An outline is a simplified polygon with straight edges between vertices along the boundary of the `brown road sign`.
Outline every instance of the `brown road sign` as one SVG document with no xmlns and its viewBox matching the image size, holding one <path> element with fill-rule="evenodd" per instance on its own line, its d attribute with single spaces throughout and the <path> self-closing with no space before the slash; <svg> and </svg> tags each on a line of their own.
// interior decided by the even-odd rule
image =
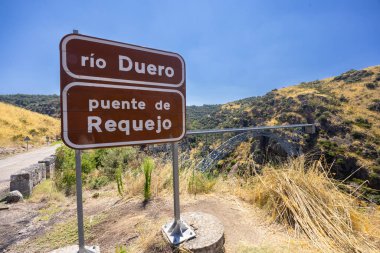
<svg viewBox="0 0 380 253">
<path fill-rule="evenodd" d="M 77 80 L 89 80 L 99 82 L 110 82 L 136 84 L 167 87 L 179 87 L 185 83 L 185 65 L 182 57 L 174 53 L 147 48 L 101 39 L 76 34 L 72 34 L 64 37 L 61 42 L 61 62 L 64 72 L 70 77 Z"/>
<path fill-rule="evenodd" d="M 75 34 L 64 36 L 61 42 L 61 93 L 62 125 L 62 138 L 66 145 L 76 149 L 83 149 L 180 141 L 185 134 L 185 108 L 186 102 L 185 67 L 183 59 L 177 54 Z"/>
</svg>

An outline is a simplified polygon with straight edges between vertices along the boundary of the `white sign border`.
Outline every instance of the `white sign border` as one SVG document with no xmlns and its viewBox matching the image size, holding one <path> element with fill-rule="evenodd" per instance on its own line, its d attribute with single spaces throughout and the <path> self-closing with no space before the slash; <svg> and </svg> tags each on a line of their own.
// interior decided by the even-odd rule
<svg viewBox="0 0 380 253">
<path fill-rule="evenodd" d="M 185 66 L 183 58 L 179 54 L 173 53 L 141 47 L 127 44 L 118 42 L 111 41 L 95 38 L 78 35 L 74 34 L 70 34 L 63 39 L 61 43 L 61 52 L 62 66 L 65 72 L 70 76 L 77 79 L 98 81 L 113 82 L 140 84 L 156 86 L 171 87 L 179 87 L 183 85 L 185 78 Z M 182 67 L 182 79 L 179 84 L 158 83 L 154 82 L 142 81 L 122 79 L 109 78 L 103 77 L 98 77 L 81 75 L 77 75 L 73 73 L 69 70 L 67 65 L 66 48 L 68 42 L 74 39 L 89 41 L 104 44 L 127 48 L 153 53 L 170 56 L 177 57 L 181 61 Z"/>
<path fill-rule="evenodd" d="M 185 99 L 182 93 L 176 90 L 154 88 L 140 87 L 121 85 L 106 84 L 102 84 L 79 82 L 73 82 L 68 85 L 63 89 L 62 94 L 62 110 L 63 120 L 62 124 L 63 128 L 63 137 L 66 144 L 71 147 L 77 149 L 86 149 L 117 146 L 136 145 L 156 143 L 171 142 L 175 142 L 181 140 L 185 136 L 186 132 L 185 109 Z M 183 122 L 183 131 L 179 138 L 163 139 L 159 139 L 140 141 L 121 142 L 101 143 L 89 144 L 81 145 L 75 144 L 70 141 L 68 134 L 67 98 L 67 94 L 70 88 L 75 86 L 100 87 L 104 88 L 108 88 L 140 90 L 167 92 L 176 93 L 180 95 L 182 99 L 182 104 L 183 116 L 182 114 Z"/>
</svg>

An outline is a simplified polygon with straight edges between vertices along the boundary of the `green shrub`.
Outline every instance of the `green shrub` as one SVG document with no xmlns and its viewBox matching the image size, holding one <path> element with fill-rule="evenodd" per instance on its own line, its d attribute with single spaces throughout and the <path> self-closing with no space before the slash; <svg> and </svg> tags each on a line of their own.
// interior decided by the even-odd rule
<svg viewBox="0 0 380 253">
<path fill-rule="evenodd" d="M 46 134 L 44 133 L 48 132 L 49 129 L 44 127 L 40 128 L 38 128 L 38 131 L 42 134 Z"/>
<path fill-rule="evenodd" d="M 359 118 L 356 118 L 354 124 L 360 127 L 369 129 L 373 126 L 372 125 L 368 120 L 361 117 L 357 117 Z"/>
<path fill-rule="evenodd" d="M 105 185 L 110 181 L 115 180 L 119 185 L 120 191 L 121 193 L 122 185 L 121 177 L 123 170 L 136 154 L 136 150 L 133 148 L 112 148 L 110 149 L 100 149 L 82 152 L 82 166 L 81 164 L 83 184 L 92 189 L 98 189 Z M 65 146 L 60 146 L 56 152 L 57 157 L 56 164 L 56 172 L 55 183 L 60 190 L 64 190 L 67 194 L 71 194 L 75 192 L 75 183 L 76 179 L 75 166 L 75 150 L 69 148 Z M 92 173 L 96 170 L 100 170 L 94 173 Z"/>
<path fill-rule="evenodd" d="M 151 196 L 151 175 L 155 165 L 153 159 L 152 159 L 148 157 L 146 158 L 145 158 L 142 165 L 145 178 L 144 189 L 144 200 L 146 201 L 150 200 Z"/>
<path fill-rule="evenodd" d="M 12 136 L 12 141 L 15 142 L 19 141 L 23 141 L 24 137 L 22 134 L 19 134 Z"/>
<path fill-rule="evenodd" d="M 377 88 L 379 86 L 377 85 L 379 84 L 375 83 L 370 82 L 372 83 L 367 83 L 365 84 L 366 88 L 371 89 L 372 90 Z"/>
<path fill-rule="evenodd" d="M 71 194 L 75 192 L 76 175 L 75 166 L 75 150 L 72 149 L 65 146 L 60 146 L 56 151 L 57 160 L 56 161 L 56 171 L 55 182 L 57 186 L 60 190 L 64 190 L 66 194 Z M 82 173 L 82 178 L 85 184 L 87 181 L 87 175 L 91 172 L 96 168 L 96 164 L 94 158 L 95 157 L 93 151 L 87 152 L 82 152 L 82 163 L 81 167 Z"/>
<path fill-rule="evenodd" d="M 330 140 L 321 140 L 320 139 L 319 144 L 322 148 L 323 151 L 327 158 L 334 159 L 335 159 L 337 155 L 339 155 L 344 154 L 344 150 L 341 146 L 340 148 L 337 143 L 329 141 Z M 339 161 L 342 162 L 344 161 Z"/>
<path fill-rule="evenodd" d="M 97 177 L 91 178 L 89 183 L 89 187 L 92 189 L 99 189 L 107 184 L 108 184 L 109 180 L 108 177 L 104 176 L 99 176 Z"/>
<path fill-rule="evenodd" d="M 128 147 L 126 148 L 114 148 L 99 150 L 95 151 L 95 162 L 100 169 L 112 180 L 115 180 L 115 175 L 116 169 L 120 167 L 120 166 L 124 169 L 128 165 L 129 161 L 133 159 L 136 155 L 136 149 Z"/>
<path fill-rule="evenodd" d="M 69 195 L 75 193 L 75 191 L 76 175 L 75 170 L 65 170 L 62 174 L 57 185 L 58 188 L 64 190 L 66 195 Z"/>
<path fill-rule="evenodd" d="M 366 135 L 363 133 L 355 131 L 352 132 L 352 137 L 357 140 L 361 140 L 365 139 Z"/>
<path fill-rule="evenodd" d="M 334 78 L 334 81 L 343 81 L 347 83 L 351 83 L 361 81 L 363 77 L 364 78 L 373 75 L 374 73 L 370 71 L 364 70 L 354 70 L 352 69 Z"/>
<path fill-rule="evenodd" d="M 31 129 L 31 131 L 30 129 L 28 133 L 33 136 L 37 135 L 38 133 L 39 132 L 35 129 Z"/>
<path fill-rule="evenodd" d="M 349 101 L 343 94 L 339 97 L 339 101 L 342 102 L 348 102 Z"/>
<path fill-rule="evenodd" d="M 81 163 L 82 173 L 88 174 L 92 172 L 95 168 L 96 170 L 96 163 L 94 157 L 95 159 L 94 152 L 89 151 L 91 152 L 82 152 L 82 156 Z"/>
<path fill-rule="evenodd" d="M 372 102 L 368 107 L 369 110 L 373 111 L 380 112 L 380 99 L 376 99 L 372 100 Z"/>
<path fill-rule="evenodd" d="M 75 192 L 75 181 L 76 177 L 75 170 L 75 151 L 65 146 L 60 146 L 56 151 L 56 170 L 54 179 L 57 186 L 59 190 L 64 190 L 67 195 Z"/>
<path fill-rule="evenodd" d="M 125 246 L 117 246 L 115 250 L 115 253 L 128 253 L 128 252 Z"/>
</svg>

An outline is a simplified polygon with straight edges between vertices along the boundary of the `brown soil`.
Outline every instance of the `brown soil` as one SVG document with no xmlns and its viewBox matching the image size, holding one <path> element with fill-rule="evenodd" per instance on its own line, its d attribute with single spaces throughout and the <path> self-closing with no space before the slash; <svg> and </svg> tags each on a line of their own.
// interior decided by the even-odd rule
<svg viewBox="0 0 380 253">
<path fill-rule="evenodd" d="M 168 196 L 154 199 L 144 206 L 141 199 L 136 198 L 127 200 L 121 199 L 116 195 L 102 194 L 96 199 L 91 197 L 92 193 L 88 192 L 85 195 L 85 217 L 102 213 L 105 218 L 91 229 L 91 235 L 86 241 L 87 245 L 99 245 L 102 252 L 115 252 L 116 246 L 127 246 L 134 252 L 173 252 L 163 239 L 159 228 L 173 217 L 172 197 Z M 225 252 L 305 252 L 310 246 L 307 241 L 296 238 L 283 227 L 269 222 L 262 211 L 240 200 L 236 197 L 229 195 L 208 194 L 194 197 L 189 195 L 181 196 L 181 212 L 199 211 L 214 215 L 223 223 L 225 230 Z M 18 252 L 27 245 L 29 252 L 42 252 L 33 249 L 36 239 L 48 232 L 54 225 L 76 215 L 75 204 L 75 198 L 71 198 L 67 203 L 62 203 L 61 210 L 46 222 L 38 219 L 39 209 L 46 208 L 46 203 L 35 204 L 26 202 L 13 205 L 7 210 L 0 211 L 0 252 Z M 45 253 L 52 248 L 45 248 Z"/>
</svg>

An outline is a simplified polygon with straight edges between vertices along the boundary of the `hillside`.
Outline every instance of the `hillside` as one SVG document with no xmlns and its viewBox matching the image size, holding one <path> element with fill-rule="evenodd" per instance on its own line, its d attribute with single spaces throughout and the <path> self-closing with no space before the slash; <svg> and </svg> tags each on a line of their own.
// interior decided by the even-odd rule
<svg viewBox="0 0 380 253">
<path fill-rule="evenodd" d="M 53 139 L 60 133 L 60 123 L 57 119 L 21 108 L 8 104 L 0 102 L 0 147 L 16 147 L 24 144 L 23 139 L 27 136 L 31 138 L 30 145 L 40 145 L 46 142 L 46 136 Z"/>
<path fill-rule="evenodd" d="M 4 102 L 10 104 L 11 104 L 36 112 L 54 117 L 60 117 L 60 99 L 58 95 L 37 95 L 17 94 L 12 95 L 0 95 L 0 102 Z"/>
<path fill-rule="evenodd" d="M 370 188 L 380 189 L 380 66 L 375 66 L 362 70 L 351 70 L 335 77 L 300 84 L 272 91 L 263 96 L 248 98 L 225 104 L 216 110 L 197 119 L 197 125 L 201 128 L 219 128 L 244 127 L 258 125 L 274 125 L 304 123 L 315 123 L 319 124 L 317 136 L 306 136 L 306 141 L 302 150 L 317 156 L 324 155 L 328 163 L 333 163 L 332 173 L 336 178 L 343 179 L 352 174 L 357 183 L 361 183 L 368 179 Z M 232 155 L 231 161 L 242 157 L 243 145 L 236 154 Z M 245 152 L 250 152 L 251 148 L 247 143 Z M 226 167 L 232 167 L 227 162 Z M 204 110 L 200 106 L 198 110 Z"/>
<path fill-rule="evenodd" d="M 361 70 L 350 70 L 338 76 L 304 83 L 272 91 L 263 96 L 247 98 L 221 105 L 187 106 L 187 129 L 244 127 L 262 125 L 271 125 L 305 123 L 315 123 L 319 125 L 317 135 L 307 136 L 302 144 L 304 152 L 318 156 L 323 155 L 329 164 L 333 164 L 332 173 L 337 179 L 343 179 L 352 174 L 358 184 L 368 180 L 370 188 L 380 189 L 380 89 L 380 65 Z M 2 95 L 0 99 L 28 109 L 55 116 L 59 115 L 59 96 L 19 95 Z M 245 150 L 247 158 L 252 149 L 252 144 L 247 143 L 235 154 L 231 156 L 231 161 L 241 158 L 241 152 Z M 225 167 L 232 167 L 227 161 Z"/>
</svg>

